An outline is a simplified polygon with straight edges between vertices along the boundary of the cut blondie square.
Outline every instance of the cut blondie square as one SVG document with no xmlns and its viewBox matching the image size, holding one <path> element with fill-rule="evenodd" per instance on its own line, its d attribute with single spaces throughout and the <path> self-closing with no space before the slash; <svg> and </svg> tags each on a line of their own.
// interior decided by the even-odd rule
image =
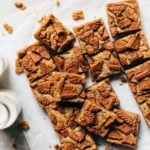
<svg viewBox="0 0 150 150">
<path fill-rule="evenodd" d="M 79 125 L 74 121 L 75 117 L 78 113 L 80 109 L 80 107 L 78 106 L 72 106 L 65 104 L 54 102 L 55 103 L 51 103 L 48 107 L 47 105 L 46 110 L 51 121 L 53 125 L 55 130 L 58 134 L 60 139 L 61 144 L 60 147 L 64 150 L 69 150 L 71 149 L 76 150 L 74 149 L 82 150 L 86 150 L 91 149 L 89 150 L 94 150 L 98 149 L 95 147 L 97 147 L 94 141 L 92 136 L 82 127 Z"/>
<path fill-rule="evenodd" d="M 41 26 L 35 34 L 35 38 L 45 45 L 50 49 L 52 53 L 61 53 L 67 50 L 70 46 L 74 40 L 75 38 L 72 32 L 71 32 L 63 26 L 63 24 L 53 15 L 51 14 L 46 17 L 46 19 L 42 22 Z"/>
<path fill-rule="evenodd" d="M 106 80 L 102 80 L 102 81 L 95 84 L 91 86 L 86 89 L 86 95 L 87 99 L 95 99 L 96 103 L 98 103 L 100 105 L 104 108 L 108 110 L 110 110 L 114 108 L 119 106 L 119 101 L 118 97 L 113 89 L 113 88 L 110 83 L 109 80 L 110 79 L 104 79 Z"/>
<path fill-rule="evenodd" d="M 90 69 L 90 71 L 92 78 L 93 81 L 99 81 L 108 77 L 116 75 L 121 73 L 122 72 L 122 68 L 115 52 L 107 50 L 102 51 L 104 52 L 100 52 L 97 54 L 92 56 L 86 55 L 85 56 L 86 60 L 87 59 Z"/>
<path fill-rule="evenodd" d="M 117 116 L 116 122 L 112 125 L 111 129 L 107 135 L 106 140 L 111 143 L 129 147 L 134 148 L 136 147 L 138 137 L 140 121 L 140 116 L 137 114 L 130 112 L 119 109 L 115 109 L 114 112 Z"/>
<path fill-rule="evenodd" d="M 88 66 L 87 62 L 84 57 L 82 53 L 80 48 L 78 47 L 74 47 L 68 51 L 64 53 L 53 57 L 53 59 L 59 71 L 63 72 L 76 73 L 82 73 L 87 72 L 88 68 Z"/>
<path fill-rule="evenodd" d="M 128 33 L 132 31 L 136 31 L 141 29 L 141 23 L 140 12 L 137 0 L 123 0 L 123 1 L 107 4 L 107 8 L 108 20 L 109 25 L 112 36 L 115 37 L 119 36 L 119 35 L 124 33 Z"/>
<path fill-rule="evenodd" d="M 111 45 L 109 36 L 107 31 L 105 27 L 102 19 L 95 19 L 97 20 L 90 21 L 82 25 L 77 26 L 73 28 L 74 31 L 76 35 L 82 50 L 83 55 L 84 54 L 93 55 L 101 51 L 105 48 L 105 49 Z"/>
<path fill-rule="evenodd" d="M 85 94 L 84 87 L 86 82 L 85 75 L 80 75 L 72 73 L 60 72 L 53 72 L 50 76 L 43 78 L 42 79 L 37 81 L 32 84 L 31 85 L 32 88 L 35 95 L 35 96 L 40 103 L 44 102 L 44 104 L 48 102 L 58 102 L 62 101 L 65 102 L 80 103 L 84 102 Z"/>
<path fill-rule="evenodd" d="M 147 41 L 145 36 L 143 32 L 144 31 L 139 31 L 139 32 L 126 36 L 114 42 L 114 46 L 116 51 L 117 52 L 122 66 L 127 67 L 133 66 L 136 63 L 141 62 L 147 59 L 150 59 L 150 48 Z"/>
<path fill-rule="evenodd" d="M 42 45 L 38 43 L 35 43 L 23 49 L 18 52 L 18 59 L 16 61 L 16 73 L 20 73 L 24 71 L 26 74 L 28 78 L 31 83 L 40 78 L 51 74 L 52 72 L 52 71 L 56 70 L 56 67 L 48 51 L 45 46 Z"/>
<path fill-rule="evenodd" d="M 126 72 L 129 82 L 130 87 L 141 110 L 146 121 L 148 126 L 150 127 L 150 61 L 148 61 L 140 65 L 126 71 Z"/>
<path fill-rule="evenodd" d="M 83 106 L 82 107 L 80 111 L 75 120 L 78 124 L 84 127 L 90 132 L 93 134 L 95 134 L 101 137 L 105 137 L 108 132 L 111 129 L 109 128 L 112 123 L 114 123 L 115 119 L 116 119 L 116 115 L 112 112 L 102 108 L 99 104 L 95 102 L 95 99 L 86 99 Z"/>
</svg>

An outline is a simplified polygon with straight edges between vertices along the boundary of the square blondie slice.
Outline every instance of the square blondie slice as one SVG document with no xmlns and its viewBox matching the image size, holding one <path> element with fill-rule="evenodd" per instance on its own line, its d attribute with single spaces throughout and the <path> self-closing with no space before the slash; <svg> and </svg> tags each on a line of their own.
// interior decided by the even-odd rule
<svg viewBox="0 0 150 150">
<path fill-rule="evenodd" d="M 87 22 L 87 23 L 74 27 L 73 29 L 76 35 L 82 50 L 83 55 L 84 54 L 93 55 L 101 51 L 105 48 L 110 47 L 111 43 L 110 44 L 110 39 L 107 31 L 105 27 L 102 19 L 95 19 L 95 20 Z"/>
<path fill-rule="evenodd" d="M 77 46 L 78 47 L 74 47 L 68 51 L 64 53 L 53 57 L 54 62 L 56 65 L 59 71 L 63 72 L 76 73 L 82 73 L 87 72 L 88 68 L 88 66 L 87 62 L 84 57 L 82 53 L 80 48 Z"/>
<path fill-rule="evenodd" d="M 63 25 L 54 15 L 51 14 L 47 16 L 42 23 L 40 27 L 35 34 L 35 38 L 45 45 L 50 49 L 52 53 L 61 53 L 67 50 L 70 46 L 74 40 L 75 38 L 72 32 L 71 32 L 66 28 Z"/>
<path fill-rule="evenodd" d="M 90 132 L 93 134 L 95 134 L 101 137 L 105 137 L 108 132 L 110 129 L 110 125 L 115 122 L 116 116 L 113 112 L 107 110 L 102 107 L 97 102 L 96 104 L 95 99 L 86 99 L 83 106 L 82 107 L 80 111 L 75 120 L 78 124 L 84 127 Z"/>
<path fill-rule="evenodd" d="M 61 145 L 60 144 L 61 149 L 65 150 L 69 150 L 71 149 L 76 150 L 74 149 L 82 150 L 86 149 L 95 150 L 97 149 L 96 143 L 95 143 L 93 138 L 84 128 L 79 125 L 74 121 L 75 117 L 78 113 L 80 109 L 80 106 L 71 105 L 54 102 L 55 103 L 52 103 L 46 107 L 46 110 L 51 121 L 53 125 L 56 132 L 58 133 Z"/>
<path fill-rule="evenodd" d="M 129 67 L 136 63 L 141 62 L 147 59 L 150 59 L 150 48 L 148 44 L 147 40 L 143 32 L 144 31 L 139 31 L 139 32 L 126 36 L 114 42 L 114 46 L 116 51 L 118 54 L 121 64 L 125 67 Z"/>
<path fill-rule="evenodd" d="M 59 102 L 61 101 L 66 102 L 73 102 L 80 103 L 84 102 L 85 94 L 84 87 L 86 82 L 85 75 L 80 75 L 72 73 L 60 72 L 53 72 L 50 76 L 43 78 L 42 79 L 37 81 L 32 84 L 31 85 L 32 88 L 35 95 L 35 96 L 39 102 L 45 102 L 49 101 L 54 102 L 52 101 Z"/>
<path fill-rule="evenodd" d="M 108 133 L 106 137 L 107 141 L 111 143 L 116 144 L 123 146 L 132 147 L 130 148 L 135 148 L 137 144 L 139 130 L 140 120 L 140 116 L 137 114 L 123 110 L 119 109 L 115 109 L 114 112 L 117 116 L 116 122 L 111 126 L 111 130 Z"/>
<path fill-rule="evenodd" d="M 116 107 L 118 107 L 119 103 L 120 103 L 118 97 L 115 92 L 111 84 L 110 83 L 109 79 L 104 79 L 106 80 L 102 80 L 102 81 L 95 84 L 91 86 L 86 89 L 86 95 L 87 99 L 95 99 L 96 103 L 98 103 L 100 105 L 104 108 L 108 110 L 110 110 Z"/>
<path fill-rule="evenodd" d="M 113 37 L 117 37 L 119 35 L 124 33 L 128 33 L 132 31 L 136 31 L 141 29 L 141 21 L 140 12 L 137 0 L 121 0 L 123 1 L 107 4 L 107 9 L 108 21 L 111 33 Z"/>
<path fill-rule="evenodd" d="M 42 45 L 38 43 L 36 43 L 31 45 L 30 45 L 19 51 L 18 52 L 18 57 L 16 61 L 16 73 L 18 73 L 25 72 L 28 78 L 31 83 L 40 78 L 51 74 L 52 72 L 52 71 L 56 70 L 56 67 L 48 51 L 45 46 Z"/>
<path fill-rule="evenodd" d="M 149 127 L 150 127 L 150 61 L 148 61 L 140 65 L 126 71 L 127 76 L 129 81 L 129 83 L 131 90 L 132 91 L 137 102 L 142 112 L 146 122 Z"/>
<path fill-rule="evenodd" d="M 116 75 L 121 73 L 122 72 L 122 68 L 115 52 L 106 50 L 102 51 L 104 52 L 100 52 L 97 54 L 92 56 L 86 55 L 85 56 L 88 62 L 90 69 L 90 71 L 92 78 L 93 81 L 99 81 L 108 77 Z"/>
</svg>

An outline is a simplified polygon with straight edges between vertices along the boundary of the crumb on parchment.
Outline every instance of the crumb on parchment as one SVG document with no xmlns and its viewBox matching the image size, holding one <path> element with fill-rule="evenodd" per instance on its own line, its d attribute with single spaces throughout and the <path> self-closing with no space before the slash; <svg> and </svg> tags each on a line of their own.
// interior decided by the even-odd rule
<svg viewBox="0 0 150 150">
<path fill-rule="evenodd" d="M 59 7 L 61 3 L 60 0 L 56 0 L 56 6 Z"/>
<path fill-rule="evenodd" d="M 75 21 L 76 20 L 84 19 L 84 12 L 81 10 L 76 10 L 72 12 L 72 17 Z"/>
<path fill-rule="evenodd" d="M 24 120 L 25 121 L 21 121 L 19 124 L 19 127 L 23 130 L 28 130 L 30 127 L 28 122 Z"/>
<path fill-rule="evenodd" d="M 9 33 L 12 33 L 13 31 L 13 27 L 7 23 L 4 23 L 3 26 L 5 30 Z"/>
<path fill-rule="evenodd" d="M 18 1 L 14 3 L 16 7 L 22 9 L 20 10 L 25 10 L 27 7 L 21 2 Z"/>
</svg>

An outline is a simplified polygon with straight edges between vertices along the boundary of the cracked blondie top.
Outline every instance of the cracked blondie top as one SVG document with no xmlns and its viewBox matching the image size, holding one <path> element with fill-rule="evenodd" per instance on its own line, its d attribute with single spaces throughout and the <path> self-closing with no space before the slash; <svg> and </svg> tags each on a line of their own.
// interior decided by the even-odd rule
<svg viewBox="0 0 150 150">
<path fill-rule="evenodd" d="M 150 127 L 150 61 L 148 61 L 140 65 L 126 71 L 126 72 L 129 82 L 130 87 L 141 110 L 146 121 L 148 126 Z"/>
<path fill-rule="evenodd" d="M 124 33 L 128 33 L 132 31 L 136 31 L 141 29 L 141 23 L 140 12 L 137 0 L 124 0 L 120 2 L 118 2 L 107 4 L 107 9 L 108 21 L 111 33 L 113 37 L 115 37 L 119 35 Z"/>
</svg>

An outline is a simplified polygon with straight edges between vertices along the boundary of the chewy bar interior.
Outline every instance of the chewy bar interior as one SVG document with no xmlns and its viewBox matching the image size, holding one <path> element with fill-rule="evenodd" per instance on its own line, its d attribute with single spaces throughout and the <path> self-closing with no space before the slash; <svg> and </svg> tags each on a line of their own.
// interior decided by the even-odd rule
<svg viewBox="0 0 150 150">
<path fill-rule="evenodd" d="M 80 125 L 86 128 L 88 131 L 101 137 L 105 137 L 108 132 L 111 129 L 109 128 L 112 123 L 114 123 L 116 116 L 112 111 L 108 111 L 108 110 L 102 108 L 99 104 L 95 102 L 95 99 L 86 99 L 79 113 L 75 119 L 76 122 Z"/>
<path fill-rule="evenodd" d="M 97 20 L 90 21 L 84 24 L 74 27 L 73 29 L 75 33 L 81 47 L 83 55 L 84 54 L 93 55 L 101 51 L 109 46 L 110 39 L 107 31 L 102 20 L 103 19 L 95 19 Z"/>
<path fill-rule="evenodd" d="M 83 55 L 80 48 L 78 47 L 80 46 L 75 46 L 77 47 L 74 47 L 68 51 L 64 53 L 53 57 L 54 62 L 56 65 L 59 71 L 73 73 L 82 73 L 87 72 L 88 68 L 88 65 L 84 57 L 83 56 Z"/>
<path fill-rule="evenodd" d="M 90 70 L 91 76 L 93 81 L 99 81 L 108 77 L 116 75 L 121 73 L 122 72 L 122 68 L 115 52 L 107 50 L 102 51 L 104 52 L 100 52 L 97 54 L 92 56 L 86 55 L 85 56 L 88 62 Z"/>
<path fill-rule="evenodd" d="M 87 99 L 95 99 L 96 103 L 97 103 L 104 108 L 108 110 L 110 110 L 114 108 L 119 106 L 119 101 L 118 97 L 113 89 L 113 88 L 110 83 L 109 80 L 110 79 L 106 79 L 102 81 L 95 84 L 91 86 L 86 89 L 86 95 Z"/>
<path fill-rule="evenodd" d="M 126 72 L 129 82 L 129 84 L 137 102 L 141 110 L 146 121 L 148 126 L 150 127 L 150 61 L 148 61 L 138 66 L 128 70 Z"/>
<path fill-rule="evenodd" d="M 75 117 L 79 111 L 80 107 L 72 106 L 72 107 L 68 105 L 65 104 L 55 103 L 56 102 L 52 103 L 48 106 L 47 105 L 46 110 L 50 119 L 53 124 L 55 130 L 59 135 L 60 140 L 61 144 L 61 147 L 63 150 L 78 149 L 82 150 L 87 149 L 94 150 L 98 149 L 95 147 L 97 147 L 94 141 L 92 136 L 82 127 L 76 123 L 74 122 Z"/>
<path fill-rule="evenodd" d="M 18 52 L 18 59 L 16 61 L 16 72 L 19 73 L 23 72 L 23 70 L 26 74 L 31 83 L 38 79 L 51 74 L 52 72 L 52 71 L 56 70 L 56 67 L 48 51 L 45 46 L 42 45 L 38 43 L 35 43 L 23 49 Z"/>
<path fill-rule="evenodd" d="M 113 124 L 109 132 L 108 133 L 106 138 L 108 142 L 115 144 L 122 145 L 120 146 L 125 146 L 133 148 L 136 148 L 136 144 L 137 144 L 139 130 L 140 120 L 140 116 L 137 114 L 130 112 L 118 109 L 114 109 L 114 112 L 116 115 L 117 116 L 115 124 Z"/>
<path fill-rule="evenodd" d="M 39 102 L 41 103 L 47 104 L 47 103 L 55 101 L 56 102 L 64 101 L 65 102 L 80 103 L 84 102 L 85 97 L 85 93 L 84 88 L 86 82 L 85 75 L 80 75 L 72 73 L 60 72 L 53 72 L 50 76 L 43 78 L 42 79 L 37 81 L 32 84 L 31 85 L 31 86 L 36 97 Z M 44 104 L 40 104 L 42 105 Z"/>
<path fill-rule="evenodd" d="M 123 1 L 107 4 L 107 7 L 108 21 L 111 33 L 113 37 L 116 37 L 121 34 L 128 33 L 132 31 L 136 31 L 141 29 L 141 21 L 140 12 L 137 0 L 121 0 Z"/>
<path fill-rule="evenodd" d="M 52 15 L 48 15 L 44 21 L 42 23 L 40 27 L 36 33 L 35 34 L 35 38 L 45 45 L 50 49 L 52 53 L 61 53 L 67 50 L 70 46 L 74 40 L 75 38 L 73 34 L 69 30 L 65 28 L 61 22 L 53 15 L 51 14 Z"/>
<path fill-rule="evenodd" d="M 122 66 L 127 67 L 128 67 L 136 63 L 141 62 L 147 59 L 150 59 L 150 48 L 148 44 L 147 40 L 143 32 L 144 31 L 139 31 L 139 32 L 126 36 L 114 42 L 115 49 L 118 54 L 120 61 Z"/>
</svg>

